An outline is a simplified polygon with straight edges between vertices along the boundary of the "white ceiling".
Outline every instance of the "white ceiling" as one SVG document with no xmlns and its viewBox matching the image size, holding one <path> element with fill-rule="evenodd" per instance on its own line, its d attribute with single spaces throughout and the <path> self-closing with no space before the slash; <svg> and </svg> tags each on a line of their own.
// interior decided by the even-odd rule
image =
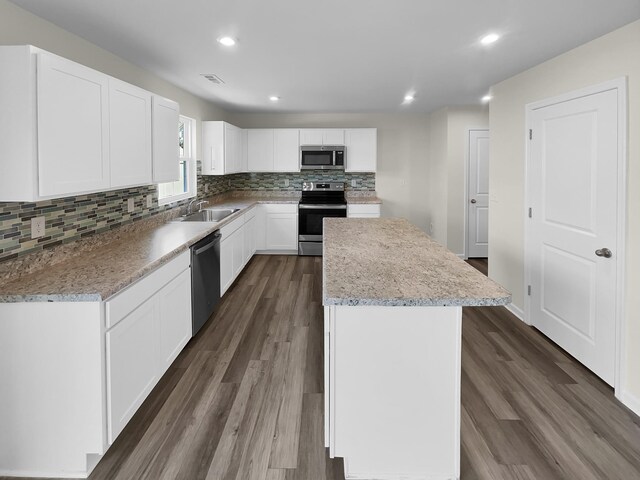
<svg viewBox="0 0 640 480">
<path fill-rule="evenodd" d="M 14 3 L 203 98 L 232 111 L 361 112 L 410 111 L 431 111 L 444 105 L 476 104 L 494 83 L 640 18 L 640 0 L 250 0 L 12 0 Z M 479 39 L 489 31 L 501 34 L 503 38 L 488 48 L 480 46 Z M 237 46 L 224 48 L 215 41 L 224 35 L 238 37 Z M 226 85 L 214 85 L 199 75 L 213 73 L 224 79 Z M 412 104 L 402 105 L 404 95 L 414 90 L 416 98 Z M 270 94 L 282 97 L 276 105 L 268 100 Z"/>
</svg>

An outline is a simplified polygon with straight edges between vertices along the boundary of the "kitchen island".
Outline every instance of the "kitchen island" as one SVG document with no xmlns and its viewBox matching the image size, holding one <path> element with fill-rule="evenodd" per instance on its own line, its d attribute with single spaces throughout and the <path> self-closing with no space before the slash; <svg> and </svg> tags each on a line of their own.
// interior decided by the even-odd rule
<svg viewBox="0 0 640 480">
<path fill-rule="evenodd" d="M 323 301 L 325 308 L 325 443 L 332 457 L 344 457 L 346 479 L 458 479 L 460 474 L 460 395 L 462 306 L 503 306 L 512 300 L 509 292 L 467 264 L 405 219 L 333 219 L 324 220 Z"/>
</svg>

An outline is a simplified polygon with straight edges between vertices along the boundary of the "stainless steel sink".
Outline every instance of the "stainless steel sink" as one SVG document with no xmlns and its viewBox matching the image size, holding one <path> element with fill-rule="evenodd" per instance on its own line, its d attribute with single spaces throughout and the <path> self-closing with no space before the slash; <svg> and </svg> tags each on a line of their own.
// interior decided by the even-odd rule
<svg viewBox="0 0 640 480">
<path fill-rule="evenodd" d="M 239 208 L 209 208 L 184 216 L 178 217 L 173 221 L 180 222 L 218 222 L 240 210 Z"/>
</svg>

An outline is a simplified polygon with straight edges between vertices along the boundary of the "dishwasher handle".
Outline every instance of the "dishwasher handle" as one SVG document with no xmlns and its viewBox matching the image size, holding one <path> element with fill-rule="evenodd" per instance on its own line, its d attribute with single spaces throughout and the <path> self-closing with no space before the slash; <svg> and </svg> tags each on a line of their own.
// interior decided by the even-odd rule
<svg viewBox="0 0 640 480">
<path fill-rule="evenodd" d="M 209 243 L 208 243 L 202 247 L 193 250 L 193 254 L 197 256 L 207 251 L 211 248 L 215 246 L 220 241 L 221 235 L 219 232 L 213 233 L 213 237 Z"/>
</svg>

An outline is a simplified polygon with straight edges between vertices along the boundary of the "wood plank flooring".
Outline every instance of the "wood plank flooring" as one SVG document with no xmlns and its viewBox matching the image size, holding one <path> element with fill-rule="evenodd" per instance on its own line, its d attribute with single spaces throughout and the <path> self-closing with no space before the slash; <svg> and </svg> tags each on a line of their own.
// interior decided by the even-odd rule
<svg viewBox="0 0 640 480">
<path fill-rule="evenodd" d="M 343 480 L 342 461 L 330 459 L 323 445 L 323 341 L 321 293 L 321 257 L 255 256 L 224 298 L 216 315 L 188 345 L 90 476 L 92 480 L 170 479 L 209 480 Z M 463 480 L 640 479 L 640 420 L 614 399 L 611 389 L 536 331 L 523 324 L 502 307 L 464 308 L 463 320 L 461 472 Z"/>
</svg>

